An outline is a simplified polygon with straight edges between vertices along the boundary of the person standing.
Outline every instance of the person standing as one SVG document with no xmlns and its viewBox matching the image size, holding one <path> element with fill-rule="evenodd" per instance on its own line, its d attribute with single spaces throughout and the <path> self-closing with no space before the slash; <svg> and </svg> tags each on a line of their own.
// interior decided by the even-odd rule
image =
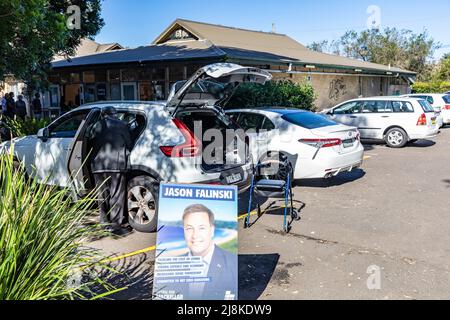
<svg viewBox="0 0 450 320">
<path fill-rule="evenodd" d="M 24 121 L 27 114 L 26 105 L 25 101 L 23 101 L 23 96 L 21 95 L 18 96 L 18 100 L 16 103 L 16 115 L 22 119 Z"/>
<path fill-rule="evenodd" d="M 1 108 L 2 114 L 6 114 L 6 109 L 7 97 L 6 93 L 4 96 L 2 93 L 0 104 L 1 102 Z"/>
<path fill-rule="evenodd" d="M 126 199 L 126 174 L 128 167 L 128 160 L 129 154 L 132 148 L 132 142 L 129 130 L 127 124 L 117 118 L 117 111 L 112 107 L 106 107 L 102 109 L 101 118 L 90 130 L 89 135 L 90 146 L 92 153 L 91 169 L 94 176 L 95 183 L 100 195 L 99 203 L 100 209 L 100 223 L 105 226 L 107 230 L 118 235 L 123 234 L 130 230 L 122 229 L 122 225 L 124 222 L 124 206 Z"/>
<path fill-rule="evenodd" d="M 42 117 L 42 106 L 39 93 L 37 93 L 36 92 L 35 97 L 32 102 L 33 113 L 35 118 L 37 119 L 41 119 Z"/>
<path fill-rule="evenodd" d="M 6 111 L 5 115 L 10 118 L 14 118 L 15 112 L 15 105 L 14 94 L 12 91 L 8 96 L 6 100 Z"/>
</svg>

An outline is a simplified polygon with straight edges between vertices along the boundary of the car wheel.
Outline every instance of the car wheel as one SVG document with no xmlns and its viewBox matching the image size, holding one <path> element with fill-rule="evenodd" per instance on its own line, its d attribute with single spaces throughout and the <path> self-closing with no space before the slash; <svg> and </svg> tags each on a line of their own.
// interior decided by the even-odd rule
<svg viewBox="0 0 450 320">
<path fill-rule="evenodd" d="M 264 168 L 260 176 L 261 179 L 278 180 L 287 181 L 288 174 L 290 174 L 291 182 L 293 181 L 293 168 L 286 155 L 280 154 L 269 155 L 269 157 L 264 159 L 260 162 L 263 166 L 267 165 L 271 166 L 268 168 Z"/>
<path fill-rule="evenodd" d="M 388 131 L 386 135 L 385 140 L 388 146 L 392 148 L 402 148 L 406 145 L 408 141 L 408 137 L 406 133 L 403 129 L 399 128 L 393 128 Z"/>
<path fill-rule="evenodd" d="M 127 203 L 128 222 L 132 228 L 139 232 L 148 233 L 154 233 L 157 229 L 158 216 L 157 214 L 159 185 L 156 180 L 148 176 L 138 176 L 133 178 L 128 182 Z"/>
</svg>

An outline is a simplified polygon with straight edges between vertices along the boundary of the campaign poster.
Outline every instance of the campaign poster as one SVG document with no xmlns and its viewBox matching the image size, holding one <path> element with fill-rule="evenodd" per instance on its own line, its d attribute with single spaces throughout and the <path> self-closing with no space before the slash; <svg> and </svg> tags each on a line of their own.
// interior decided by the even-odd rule
<svg viewBox="0 0 450 320">
<path fill-rule="evenodd" d="M 238 200 L 237 186 L 186 185 L 180 184 L 161 184 L 160 188 L 158 218 L 158 229 L 153 294 L 155 300 L 238 300 L 238 226 L 237 222 Z"/>
</svg>

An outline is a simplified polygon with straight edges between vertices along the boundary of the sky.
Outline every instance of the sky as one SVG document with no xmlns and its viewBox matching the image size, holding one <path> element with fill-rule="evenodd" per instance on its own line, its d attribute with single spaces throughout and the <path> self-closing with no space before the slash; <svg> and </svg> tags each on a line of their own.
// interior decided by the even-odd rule
<svg viewBox="0 0 450 320">
<path fill-rule="evenodd" d="M 381 27 L 393 27 L 412 30 L 417 33 L 427 30 L 434 39 L 447 47 L 437 51 L 435 57 L 438 58 L 450 50 L 450 0 L 346 0 L 229 0 L 223 1 L 201 0 L 103 0 L 102 16 L 105 21 L 105 26 L 95 40 L 102 43 L 116 42 L 131 48 L 149 44 L 177 18 L 192 20 L 260 31 L 271 31 L 274 23 L 277 33 L 285 34 L 306 45 L 316 41 L 337 39 L 349 29 L 360 31 L 367 29 L 368 22 L 379 16 Z M 376 6 L 375 10 L 368 10 L 372 6 Z"/>
</svg>

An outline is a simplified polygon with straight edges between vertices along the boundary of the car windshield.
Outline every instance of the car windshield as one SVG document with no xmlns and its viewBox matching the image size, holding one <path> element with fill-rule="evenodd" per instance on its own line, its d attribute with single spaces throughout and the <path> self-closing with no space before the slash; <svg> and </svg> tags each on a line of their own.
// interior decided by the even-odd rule
<svg viewBox="0 0 450 320">
<path fill-rule="evenodd" d="M 282 119 L 299 126 L 309 129 L 315 129 L 324 127 L 333 126 L 337 125 L 337 123 L 326 118 L 325 116 L 316 114 L 309 112 L 299 112 L 297 113 L 289 113 L 282 116 Z"/>
<path fill-rule="evenodd" d="M 443 101 L 444 99 L 445 103 L 450 104 L 450 95 L 445 95 L 447 96 L 443 96 Z"/>
<path fill-rule="evenodd" d="M 420 105 L 421 105 L 423 110 L 425 111 L 423 112 L 430 113 L 434 112 L 433 108 L 428 101 L 424 100 L 419 100 Z"/>
</svg>

